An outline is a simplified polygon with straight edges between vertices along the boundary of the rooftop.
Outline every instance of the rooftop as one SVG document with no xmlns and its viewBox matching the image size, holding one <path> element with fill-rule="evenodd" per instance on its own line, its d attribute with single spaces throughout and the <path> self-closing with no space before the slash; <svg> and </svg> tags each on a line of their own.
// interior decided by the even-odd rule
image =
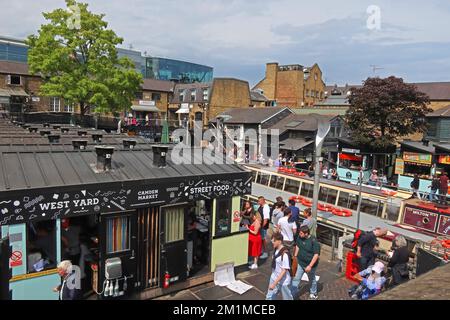
<svg viewBox="0 0 450 320">
<path fill-rule="evenodd" d="M 318 124 L 318 119 L 322 118 L 330 121 L 337 116 L 332 116 L 313 114 L 303 115 L 295 114 L 291 114 L 270 127 L 271 130 L 278 129 L 281 134 L 289 130 L 298 131 L 308 131 L 313 132 L 317 130 Z"/>
<path fill-rule="evenodd" d="M 446 106 L 446 107 L 436 110 L 429 114 L 427 114 L 427 117 L 450 117 L 450 105 Z"/>
<path fill-rule="evenodd" d="M 231 124 L 261 124 L 267 121 L 279 113 L 285 110 L 290 110 L 287 108 L 270 107 L 264 108 L 245 108 L 234 108 L 227 111 L 220 115 L 227 115 L 232 117 L 224 123 Z M 215 118 L 212 122 L 216 122 Z"/>
</svg>

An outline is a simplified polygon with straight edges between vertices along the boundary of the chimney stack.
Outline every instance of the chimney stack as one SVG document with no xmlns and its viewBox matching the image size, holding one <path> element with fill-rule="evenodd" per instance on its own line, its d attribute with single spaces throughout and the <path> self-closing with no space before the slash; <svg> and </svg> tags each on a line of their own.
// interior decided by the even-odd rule
<svg viewBox="0 0 450 320">
<path fill-rule="evenodd" d="M 48 123 L 44 123 L 43 126 L 45 128 L 49 128 L 50 126 L 50 124 Z"/>
<path fill-rule="evenodd" d="M 92 134 L 92 138 L 95 143 L 100 143 L 102 141 L 103 135 L 101 134 Z"/>
<path fill-rule="evenodd" d="M 39 128 L 33 127 L 29 127 L 28 129 L 30 133 L 37 133 L 38 129 Z"/>
<path fill-rule="evenodd" d="M 89 141 L 83 140 L 73 140 L 72 143 L 74 150 L 85 150 L 87 146 L 88 142 Z"/>
<path fill-rule="evenodd" d="M 97 155 L 97 159 L 96 168 L 99 172 L 103 172 L 108 171 L 112 169 L 112 155 L 114 151 L 114 147 L 108 146 L 96 146 L 95 149 Z"/>
<path fill-rule="evenodd" d="M 47 136 L 51 134 L 51 131 L 49 130 L 41 130 L 40 133 L 41 136 Z"/>
<path fill-rule="evenodd" d="M 79 130 L 78 131 L 78 136 L 86 136 L 87 135 L 87 131 Z"/>
<path fill-rule="evenodd" d="M 53 129 L 58 130 L 62 129 L 61 128 L 61 126 L 59 125 L 55 125 L 54 124 Z"/>
<path fill-rule="evenodd" d="M 48 137 L 49 143 L 59 143 L 60 139 L 60 135 L 58 134 L 51 134 L 46 137 Z"/>
<path fill-rule="evenodd" d="M 424 146 L 428 147 L 430 142 L 429 140 L 423 139 L 422 141 Z"/>
<path fill-rule="evenodd" d="M 62 128 L 60 129 L 62 133 L 68 133 L 70 129 L 68 128 Z"/>
<path fill-rule="evenodd" d="M 166 158 L 167 156 L 168 150 L 168 146 L 158 145 L 154 145 L 156 146 L 152 146 L 153 156 L 153 165 L 159 168 L 163 168 L 167 166 Z"/>
<path fill-rule="evenodd" d="M 136 147 L 137 142 L 136 140 L 130 139 L 127 139 L 123 140 L 123 145 L 124 149 L 134 149 L 135 145 Z"/>
</svg>

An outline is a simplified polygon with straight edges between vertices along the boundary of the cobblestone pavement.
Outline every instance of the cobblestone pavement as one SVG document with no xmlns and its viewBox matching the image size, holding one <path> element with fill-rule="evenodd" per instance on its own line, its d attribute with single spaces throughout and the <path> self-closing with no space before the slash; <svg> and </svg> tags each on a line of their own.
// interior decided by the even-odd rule
<svg viewBox="0 0 450 320">
<path fill-rule="evenodd" d="M 251 270 L 241 273 L 236 276 L 237 279 L 253 286 L 253 288 L 244 294 L 240 295 L 226 288 L 215 286 L 213 282 L 205 284 L 169 295 L 157 298 L 157 300 L 264 300 L 268 287 L 269 279 L 271 271 L 271 260 L 270 258 L 265 261 L 262 261 L 258 270 Z M 343 273 L 338 272 L 337 261 L 331 262 L 329 252 L 323 247 L 322 254 L 317 273 L 320 277 L 318 288 L 319 300 L 349 300 L 347 290 L 354 284 L 345 278 Z M 309 297 L 309 284 L 303 281 L 300 286 L 300 300 L 307 300 Z M 279 299 L 282 299 L 280 294 Z"/>
</svg>

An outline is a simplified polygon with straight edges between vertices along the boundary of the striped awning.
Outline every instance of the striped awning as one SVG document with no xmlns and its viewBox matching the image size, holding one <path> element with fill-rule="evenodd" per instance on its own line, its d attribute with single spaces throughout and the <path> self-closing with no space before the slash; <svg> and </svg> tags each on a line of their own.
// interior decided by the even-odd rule
<svg viewBox="0 0 450 320">
<path fill-rule="evenodd" d="M 8 88 L 0 88 L 0 96 L 4 97 L 19 96 L 27 97 L 30 95 L 21 88 L 10 87 Z"/>
</svg>

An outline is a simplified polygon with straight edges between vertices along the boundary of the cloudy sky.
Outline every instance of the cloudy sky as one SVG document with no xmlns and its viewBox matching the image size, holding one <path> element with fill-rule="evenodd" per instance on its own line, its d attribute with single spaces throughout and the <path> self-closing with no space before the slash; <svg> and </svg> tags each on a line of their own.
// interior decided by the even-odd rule
<svg viewBox="0 0 450 320">
<path fill-rule="evenodd" d="M 327 0 L 304 1 L 298 0 L 83 0 L 89 3 L 92 11 L 105 13 L 111 28 L 125 40 L 123 46 L 145 51 L 152 55 L 180 59 L 213 66 L 215 70 L 215 76 L 242 78 L 254 84 L 264 77 L 265 63 L 275 61 L 281 64 L 294 64 L 311 65 L 317 62 L 323 71 L 326 84 L 357 84 L 374 74 L 371 64 L 381 67 L 375 73 L 380 76 L 394 75 L 403 77 L 408 81 L 450 81 L 450 1 L 446 0 L 347 0 L 343 1 Z M 64 6 L 64 0 L 0 0 L 0 35 L 23 38 L 36 31 L 44 21 L 41 12 Z M 377 20 L 373 20 L 374 15 L 367 10 L 374 4 L 380 9 L 380 28 L 375 28 Z"/>
</svg>

